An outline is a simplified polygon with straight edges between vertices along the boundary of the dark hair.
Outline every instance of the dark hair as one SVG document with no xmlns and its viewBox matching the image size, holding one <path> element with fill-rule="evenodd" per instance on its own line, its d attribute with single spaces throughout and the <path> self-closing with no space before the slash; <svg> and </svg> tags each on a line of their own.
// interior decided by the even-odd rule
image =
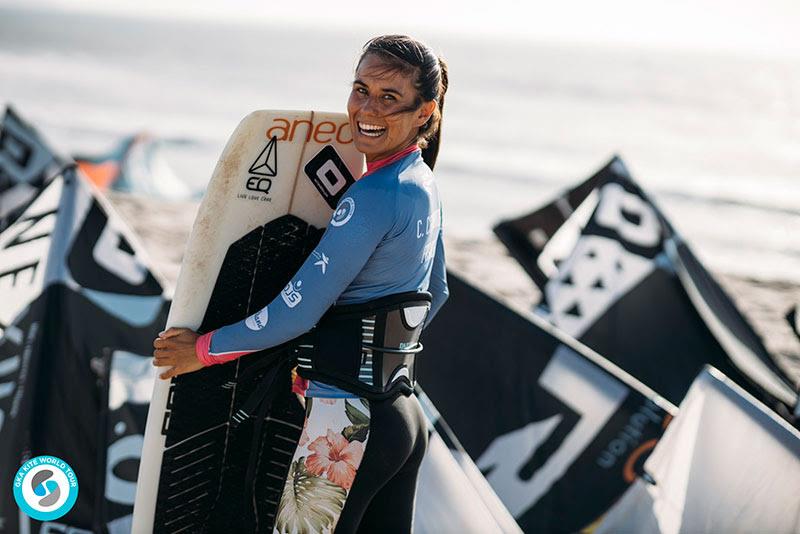
<svg viewBox="0 0 800 534">
<path fill-rule="evenodd" d="M 433 170 L 438 154 L 441 138 L 441 125 L 445 94 L 448 87 L 448 73 L 446 63 L 433 52 L 431 48 L 419 41 L 405 35 L 386 35 L 372 38 L 364 45 L 357 67 L 367 54 L 376 54 L 385 60 L 387 70 L 411 74 L 416 71 L 418 77 L 414 83 L 419 93 L 413 108 L 415 110 L 424 102 L 435 101 L 437 105 L 428 121 L 419 130 L 420 137 L 418 142 L 422 150 L 422 156 L 426 164 Z"/>
</svg>

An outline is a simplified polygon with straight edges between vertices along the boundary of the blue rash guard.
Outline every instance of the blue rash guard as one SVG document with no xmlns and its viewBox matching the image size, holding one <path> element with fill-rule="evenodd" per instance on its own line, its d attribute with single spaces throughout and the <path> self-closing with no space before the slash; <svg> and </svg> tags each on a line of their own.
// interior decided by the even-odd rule
<svg viewBox="0 0 800 534">
<path fill-rule="evenodd" d="M 196 342 L 198 358 L 206 365 L 227 362 L 247 354 L 282 344 L 310 330 L 333 304 L 355 304 L 402 292 L 426 290 L 432 294 L 432 305 L 425 326 L 432 320 L 448 296 L 442 232 L 441 204 L 433 174 L 423 160 L 419 148 L 413 147 L 370 167 L 370 171 L 354 184 L 340 201 L 318 245 L 279 295 L 266 306 L 246 319 L 203 335 Z M 305 396 L 336 398 L 356 396 L 330 385 L 312 381 Z"/>
</svg>

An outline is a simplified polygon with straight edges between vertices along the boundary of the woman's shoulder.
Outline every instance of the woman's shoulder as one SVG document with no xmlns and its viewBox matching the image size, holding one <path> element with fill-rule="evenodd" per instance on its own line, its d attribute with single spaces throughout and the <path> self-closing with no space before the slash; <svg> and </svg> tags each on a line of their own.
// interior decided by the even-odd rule
<svg viewBox="0 0 800 534">
<path fill-rule="evenodd" d="M 429 194 L 431 189 L 435 187 L 433 173 L 421 157 L 417 157 L 402 168 L 398 173 L 397 178 L 399 190 L 407 194 Z"/>
<path fill-rule="evenodd" d="M 408 188 L 413 189 L 426 186 L 433 180 L 433 174 L 431 170 L 424 161 L 419 152 L 417 152 L 411 157 L 405 158 L 395 170 L 395 174 L 398 185 L 402 188 Z"/>
</svg>

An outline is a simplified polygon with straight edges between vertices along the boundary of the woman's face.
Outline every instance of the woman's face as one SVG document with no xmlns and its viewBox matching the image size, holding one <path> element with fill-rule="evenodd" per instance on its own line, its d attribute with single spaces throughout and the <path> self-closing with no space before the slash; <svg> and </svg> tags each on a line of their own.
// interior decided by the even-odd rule
<svg viewBox="0 0 800 534">
<path fill-rule="evenodd" d="M 435 107 L 435 102 L 424 102 L 420 107 L 414 107 L 419 93 L 413 84 L 414 73 L 410 74 L 394 71 L 387 71 L 386 66 L 380 57 L 374 54 L 367 54 L 362 60 L 356 72 L 351 93 L 348 102 L 348 114 L 356 149 L 365 154 L 367 161 L 379 160 L 405 148 L 417 140 L 418 130 L 429 118 Z"/>
</svg>

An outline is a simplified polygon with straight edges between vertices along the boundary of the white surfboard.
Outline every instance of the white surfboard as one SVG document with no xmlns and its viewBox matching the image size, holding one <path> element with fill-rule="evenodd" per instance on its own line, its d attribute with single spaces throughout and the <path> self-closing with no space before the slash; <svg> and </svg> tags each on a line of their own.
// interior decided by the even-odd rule
<svg viewBox="0 0 800 534">
<path fill-rule="evenodd" d="M 321 235 L 340 196 L 364 170 L 364 157 L 355 150 L 347 118 L 344 114 L 291 111 L 256 111 L 245 117 L 233 133 L 216 166 L 189 238 L 167 325 L 205 331 L 243 319 L 270 301 L 286 282 L 276 288 L 277 271 L 288 280 Z M 165 381 L 156 379 L 149 410 L 137 486 L 132 529 L 134 533 L 198 531 L 220 496 L 224 478 L 239 474 L 241 466 L 221 467 L 245 449 L 243 443 L 237 444 L 229 423 L 234 406 L 240 405 L 244 392 L 237 382 L 244 358 Z M 237 508 L 219 513 L 240 513 Z"/>
</svg>

